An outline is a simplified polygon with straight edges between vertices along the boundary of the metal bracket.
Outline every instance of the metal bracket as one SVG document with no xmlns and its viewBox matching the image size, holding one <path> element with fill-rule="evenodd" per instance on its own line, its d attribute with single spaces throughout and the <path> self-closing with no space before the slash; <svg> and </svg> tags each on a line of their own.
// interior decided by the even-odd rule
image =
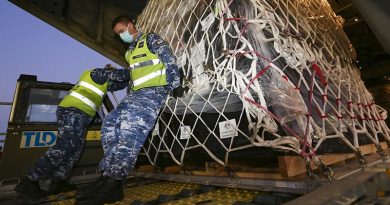
<svg viewBox="0 0 390 205">
<path fill-rule="evenodd" d="M 181 172 L 186 175 L 189 176 L 193 175 L 192 174 L 191 171 L 186 168 L 185 166 L 181 166 Z"/>
<path fill-rule="evenodd" d="M 387 147 L 390 148 L 390 140 L 386 140 Z"/>
<path fill-rule="evenodd" d="M 316 158 L 315 156 L 314 161 L 319 169 L 320 169 L 321 173 L 327 177 L 329 181 L 334 181 L 335 179 L 334 173 L 333 169 L 332 169 L 326 165 L 317 157 Z"/>
<path fill-rule="evenodd" d="M 355 153 L 355 157 L 358 161 L 363 167 L 364 168 L 366 168 L 368 163 L 367 161 L 361 153 L 362 152 L 358 151 L 356 152 Z"/>
<path fill-rule="evenodd" d="M 229 177 L 235 177 L 236 175 L 235 171 L 231 168 L 231 167 L 227 166 L 226 165 L 225 170 Z"/>
<path fill-rule="evenodd" d="M 318 179 L 318 177 L 313 171 L 311 168 L 310 160 L 305 160 L 306 165 L 307 175 L 308 175 L 310 179 L 314 179 L 314 180 Z"/>
<path fill-rule="evenodd" d="M 156 166 L 153 166 L 154 171 L 157 173 L 164 173 L 164 168 L 163 168 L 159 166 L 155 165 Z"/>
<path fill-rule="evenodd" d="M 376 152 L 382 157 L 385 162 L 387 159 L 387 151 L 386 151 L 382 148 L 380 144 L 376 144 L 378 145 L 375 145 L 377 150 Z"/>
</svg>

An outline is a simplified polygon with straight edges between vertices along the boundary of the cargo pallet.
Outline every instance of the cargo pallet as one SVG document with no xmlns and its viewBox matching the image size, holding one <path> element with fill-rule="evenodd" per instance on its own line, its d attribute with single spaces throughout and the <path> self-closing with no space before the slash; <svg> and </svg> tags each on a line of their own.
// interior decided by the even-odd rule
<svg viewBox="0 0 390 205">
<path fill-rule="evenodd" d="M 307 163 L 299 156 L 279 156 L 277 160 L 278 167 L 274 168 L 264 168 L 245 166 L 238 164 L 234 164 L 224 167 L 214 162 L 205 162 L 204 166 L 200 167 L 196 167 L 186 166 L 182 167 L 177 165 L 160 168 L 153 167 L 152 165 L 139 165 L 133 175 L 139 177 L 194 183 L 239 188 L 267 191 L 276 191 L 299 194 L 308 193 L 320 185 L 329 181 L 328 177 L 312 160 L 310 163 L 311 170 L 313 170 L 313 176 L 308 176 L 307 171 Z M 318 155 L 322 162 L 333 170 L 333 175 L 335 179 L 341 179 L 354 173 L 362 171 L 368 166 L 372 166 L 382 162 L 387 159 L 377 153 L 377 147 L 373 144 L 360 146 L 360 156 L 354 153 L 332 154 L 326 154 Z M 387 151 L 388 148 L 386 142 L 380 142 L 383 151 Z M 362 160 L 367 164 L 362 165 Z"/>
</svg>

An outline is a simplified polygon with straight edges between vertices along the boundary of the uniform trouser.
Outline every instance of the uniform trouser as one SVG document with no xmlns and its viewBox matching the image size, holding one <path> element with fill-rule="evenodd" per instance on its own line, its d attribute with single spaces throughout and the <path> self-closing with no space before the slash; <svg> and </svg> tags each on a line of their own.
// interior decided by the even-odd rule
<svg viewBox="0 0 390 205">
<path fill-rule="evenodd" d="M 148 88 L 130 92 L 121 102 L 118 106 L 105 117 L 102 127 L 102 144 L 104 152 L 104 157 L 100 163 L 99 169 L 103 170 L 103 175 L 118 179 L 122 179 L 126 177 L 131 169 L 134 167 L 138 154 L 150 132 L 155 124 L 160 110 L 164 104 L 168 94 L 167 90 L 162 87 L 156 87 L 154 88 Z"/>
<path fill-rule="evenodd" d="M 85 145 L 85 135 L 90 124 L 93 118 L 76 108 L 68 108 L 58 107 L 56 114 L 57 115 L 58 131 L 56 144 L 47 150 L 43 155 L 36 163 L 34 167 L 27 172 L 27 177 L 34 181 L 50 177 L 62 180 L 67 178 L 70 176 L 72 169 L 78 161 Z"/>
</svg>

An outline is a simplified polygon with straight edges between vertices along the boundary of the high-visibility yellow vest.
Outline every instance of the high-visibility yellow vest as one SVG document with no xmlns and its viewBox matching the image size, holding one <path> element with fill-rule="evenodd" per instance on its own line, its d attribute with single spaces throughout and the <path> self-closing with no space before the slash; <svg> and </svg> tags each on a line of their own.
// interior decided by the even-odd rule
<svg viewBox="0 0 390 205">
<path fill-rule="evenodd" d="M 166 69 L 164 65 L 160 60 L 157 55 L 152 53 L 148 48 L 146 40 L 147 34 L 143 34 L 132 52 L 128 51 L 126 52 L 125 57 L 128 63 L 131 74 L 131 79 L 133 83 L 133 87 L 132 90 L 138 90 L 142 88 L 159 86 L 163 86 L 167 85 L 166 74 Z"/>
<path fill-rule="evenodd" d="M 89 115 L 93 117 L 95 116 L 97 111 L 101 105 L 104 97 L 106 95 L 108 86 L 107 81 L 102 85 L 96 83 L 91 79 L 90 74 L 92 70 L 84 71 L 77 84 L 70 90 L 68 95 L 64 97 L 62 101 L 60 102 L 59 106 L 64 107 L 74 107 L 79 109 L 83 111 Z"/>
</svg>

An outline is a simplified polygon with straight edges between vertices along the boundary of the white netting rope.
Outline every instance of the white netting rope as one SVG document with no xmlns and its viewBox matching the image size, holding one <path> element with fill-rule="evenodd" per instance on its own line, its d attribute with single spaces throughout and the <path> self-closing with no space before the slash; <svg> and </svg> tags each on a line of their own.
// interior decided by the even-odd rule
<svg viewBox="0 0 390 205">
<path fill-rule="evenodd" d="M 383 137 L 386 141 L 390 141 L 389 130 L 384 121 L 387 116 L 386 111 L 374 104 L 373 98 L 364 85 L 356 68 L 352 63 L 355 53 L 342 29 L 342 20 L 334 14 L 326 0 L 163 0 L 150 0 L 146 8 L 139 18 L 138 27 L 143 32 L 156 32 L 169 42 L 186 76 L 186 84 L 190 89 L 184 97 L 177 100 L 169 99 L 158 122 L 159 128 L 144 146 L 144 152 L 152 164 L 156 164 L 158 157 L 167 152 L 176 163 L 182 165 L 187 151 L 202 148 L 212 158 L 220 164 L 227 165 L 229 160 L 229 153 L 252 147 L 271 147 L 276 149 L 293 151 L 305 157 L 315 157 L 315 153 L 327 139 L 338 138 L 355 152 L 359 152 L 360 140 L 363 136 L 379 146 L 379 138 Z M 221 137 L 220 122 L 226 121 L 225 125 L 233 126 L 235 133 L 227 138 Z M 200 136 L 195 128 L 202 126 L 207 132 Z M 215 122 L 210 123 L 206 113 L 216 116 Z M 228 113 L 236 113 L 237 122 L 228 121 L 234 118 Z M 188 128 L 188 115 L 193 119 Z M 181 140 L 182 134 L 189 135 Z"/>
</svg>

